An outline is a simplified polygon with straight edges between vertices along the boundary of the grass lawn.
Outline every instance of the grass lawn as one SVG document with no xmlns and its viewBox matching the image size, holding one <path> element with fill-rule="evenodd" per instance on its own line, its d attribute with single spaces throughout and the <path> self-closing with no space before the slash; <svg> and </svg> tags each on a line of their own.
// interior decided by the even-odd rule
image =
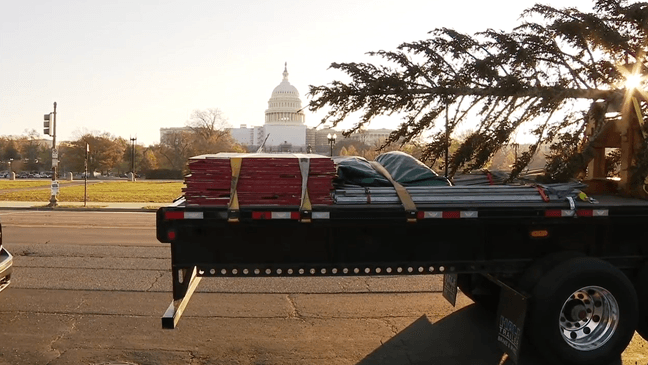
<svg viewBox="0 0 648 365">
<path fill-rule="evenodd" d="M 46 187 L 51 185 L 51 180 L 47 180 L 43 179 L 43 180 L 36 181 L 4 180 L 0 180 L 0 190 L 17 189 L 29 188 L 34 187 L 40 187 L 38 186 Z M 68 183 L 70 181 L 59 181 L 60 184 Z"/>
<path fill-rule="evenodd" d="M 124 181 L 111 181 L 109 182 L 93 182 L 88 184 L 88 202 L 134 202 L 169 203 L 182 194 L 183 182 L 167 182 L 145 181 L 132 182 Z M 10 187 L 5 187 L 4 182 L 0 182 L 0 190 L 5 190 L 0 196 L 0 201 L 49 201 L 51 181 L 43 181 L 44 184 L 35 186 L 43 186 L 43 189 L 5 191 Z M 66 186 L 62 180 L 58 197 L 59 202 L 84 202 L 84 185 Z M 19 189 L 34 186 L 22 185 L 12 189 Z M 17 182 L 27 184 L 32 182 Z"/>
</svg>

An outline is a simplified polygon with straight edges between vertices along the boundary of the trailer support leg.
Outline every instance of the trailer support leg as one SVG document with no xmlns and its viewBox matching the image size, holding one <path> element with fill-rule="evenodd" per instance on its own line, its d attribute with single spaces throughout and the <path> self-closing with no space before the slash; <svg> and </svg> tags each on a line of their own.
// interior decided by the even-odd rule
<svg viewBox="0 0 648 365">
<path fill-rule="evenodd" d="M 174 329 L 183 313 L 184 310 L 202 277 L 197 276 L 197 267 L 194 266 L 190 268 L 176 269 L 172 269 L 173 285 L 173 300 L 164 314 L 162 318 L 162 327 L 165 329 Z"/>
</svg>

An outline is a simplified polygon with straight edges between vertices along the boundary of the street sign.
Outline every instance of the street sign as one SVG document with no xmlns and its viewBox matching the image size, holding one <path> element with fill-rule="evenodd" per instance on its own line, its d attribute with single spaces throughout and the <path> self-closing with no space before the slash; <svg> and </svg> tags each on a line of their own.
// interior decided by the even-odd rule
<svg viewBox="0 0 648 365">
<path fill-rule="evenodd" d="M 52 166 L 58 166 L 59 161 L 58 158 L 53 158 L 52 161 Z"/>
<path fill-rule="evenodd" d="M 51 195 L 58 195 L 59 191 L 59 182 L 57 181 L 52 181 L 51 186 Z"/>
<path fill-rule="evenodd" d="M 58 159 L 58 150 L 55 148 L 53 148 L 52 151 L 52 159 Z"/>
</svg>

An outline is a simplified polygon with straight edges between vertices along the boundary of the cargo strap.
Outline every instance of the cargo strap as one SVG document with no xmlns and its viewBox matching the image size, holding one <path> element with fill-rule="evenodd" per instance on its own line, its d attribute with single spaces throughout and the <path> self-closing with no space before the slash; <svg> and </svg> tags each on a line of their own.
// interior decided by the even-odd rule
<svg viewBox="0 0 648 365">
<path fill-rule="evenodd" d="M 544 202 L 549 202 L 550 200 L 550 199 L 546 194 L 544 187 L 540 186 L 536 186 L 536 188 L 538 191 L 541 197 Z"/>
<path fill-rule="evenodd" d="M 243 158 L 238 157 L 230 159 L 232 177 L 231 179 L 230 196 L 230 200 L 228 206 L 228 221 L 234 223 L 239 222 L 239 205 L 237 191 L 237 186 L 241 169 L 242 159 Z"/>
<path fill-rule="evenodd" d="M 392 183 L 398 196 L 404 207 L 406 212 L 408 222 L 417 222 L 417 210 L 416 206 L 411 197 L 409 193 L 404 186 L 394 180 L 390 174 L 379 162 L 375 161 L 370 161 L 371 166 L 377 171 L 379 172 Z"/>
<path fill-rule="evenodd" d="M 302 157 L 300 154 L 299 159 L 299 163 L 302 180 L 301 202 L 300 209 L 301 222 L 306 223 L 310 223 L 312 214 L 312 207 L 309 196 L 307 187 L 310 168 L 310 158 L 306 157 Z"/>
<path fill-rule="evenodd" d="M 576 209 L 576 207 L 575 202 L 573 197 L 568 197 L 566 198 L 569 203 L 570 207 L 570 211 L 571 209 L 572 211 Z"/>
<path fill-rule="evenodd" d="M 495 185 L 493 178 L 490 172 L 488 171 L 486 171 L 486 176 L 489 182 L 489 185 Z"/>
</svg>

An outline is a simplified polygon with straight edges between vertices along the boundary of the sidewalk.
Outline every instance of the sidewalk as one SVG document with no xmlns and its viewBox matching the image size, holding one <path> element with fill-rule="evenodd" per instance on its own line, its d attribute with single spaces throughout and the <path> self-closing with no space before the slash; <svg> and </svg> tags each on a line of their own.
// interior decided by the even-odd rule
<svg viewBox="0 0 648 365">
<path fill-rule="evenodd" d="M 37 202 L 21 201 L 0 201 L 0 210 L 22 209 L 43 210 L 73 210 L 77 211 L 82 210 L 122 211 L 138 211 L 153 212 L 157 210 L 157 208 L 172 204 L 170 203 L 124 202 L 88 202 L 85 208 L 83 202 L 58 202 L 57 207 L 54 208 L 48 207 L 49 202 L 41 201 Z"/>
</svg>

